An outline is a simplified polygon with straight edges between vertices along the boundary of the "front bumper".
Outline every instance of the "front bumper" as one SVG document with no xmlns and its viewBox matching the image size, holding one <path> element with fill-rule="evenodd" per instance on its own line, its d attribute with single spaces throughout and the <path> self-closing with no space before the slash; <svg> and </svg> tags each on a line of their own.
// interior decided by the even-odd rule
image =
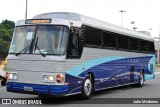
<svg viewBox="0 0 160 107">
<path fill-rule="evenodd" d="M 68 92 L 68 85 L 48 85 L 32 84 L 23 83 L 11 82 L 7 82 L 7 83 L 6 87 L 8 92 L 22 93 L 31 94 L 42 95 L 40 94 L 47 95 L 66 95 Z M 31 91 L 28 91 L 24 90 L 24 87 L 30 87 L 34 90 Z"/>
</svg>

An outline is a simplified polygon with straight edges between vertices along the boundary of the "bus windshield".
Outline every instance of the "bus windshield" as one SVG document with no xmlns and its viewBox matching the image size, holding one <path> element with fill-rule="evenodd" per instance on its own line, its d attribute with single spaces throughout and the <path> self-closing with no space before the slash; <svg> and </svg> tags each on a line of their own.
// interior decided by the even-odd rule
<svg viewBox="0 0 160 107">
<path fill-rule="evenodd" d="M 24 54 L 22 53 L 28 54 L 26 53 L 38 54 L 55 55 L 60 55 L 65 53 L 66 52 L 68 36 L 69 31 L 68 27 L 64 26 L 46 25 L 40 25 L 36 26 L 22 26 L 16 27 L 15 32 L 13 36 L 13 39 L 10 48 L 9 53 L 20 54 L 20 53 Z"/>
</svg>

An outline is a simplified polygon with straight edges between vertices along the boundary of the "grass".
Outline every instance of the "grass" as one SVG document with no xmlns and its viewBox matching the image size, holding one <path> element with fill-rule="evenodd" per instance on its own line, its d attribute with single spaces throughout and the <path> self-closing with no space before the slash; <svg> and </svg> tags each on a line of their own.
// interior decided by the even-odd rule
<svg viewBox="0 0 160 107">
<path fill-rule="evenodd" d="M 160 63 L 158 64 L 154 65 L 158 68 L 160 68 Z"/>
</svg>

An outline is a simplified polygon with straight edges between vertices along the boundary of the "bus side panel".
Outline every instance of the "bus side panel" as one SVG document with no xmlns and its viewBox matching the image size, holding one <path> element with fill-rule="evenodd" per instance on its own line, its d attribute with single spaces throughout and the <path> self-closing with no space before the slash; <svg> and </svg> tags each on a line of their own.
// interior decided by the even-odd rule
<svg viewBox="0 0 160 107">
<path fill-rule="evenodd" d="M 70 94 L 81 93 L 82 91 L 82 87 L 83 81 L 84 79 L 79 77 L 71 76 L 73 75 L 66 74 L 66 78 L 65 83 L 68 84 L 68 93 L 66 94 Z"/>
<path fill-rule="evenodd" d="M 128 58 L 121 59 L 119 60 L 115 60 L 107 62 L 100 64 L 97 65 L 90 68 L 85 71 L 84 71 L 78 76 L 82 77 L 86 77 L 85 76 L 88 72 L 92 72 L 94 74 L 95 84 L 95 89 L 99 89 L 107 87 L 113 87 L 119 85 L 124 85 L 133 83 L 137 83 L 139 78 L 140 71 L 143 70 L 144 70 L 145 74 L 151 75 L 149 74 L 151 74 L 149 70 L 148 69 L 148 65 L 147 67 L 149 60 L 150 62 L 151 57 L 149 56 L 145 56 L 147 57 Z M 134 66 L 134 69 L 131 73 L 130 65 Z M 133 78 L 130 77 L 132 76 Z M 104 57 L 103 59 L 105 59 Z M 91 62 L 90 60 L 89 62 Z"/>
</svg>

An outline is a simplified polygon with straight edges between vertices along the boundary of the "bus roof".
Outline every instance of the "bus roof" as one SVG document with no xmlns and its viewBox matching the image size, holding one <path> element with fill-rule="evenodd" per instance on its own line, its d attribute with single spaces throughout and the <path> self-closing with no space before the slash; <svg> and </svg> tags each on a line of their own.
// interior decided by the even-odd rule
<svg viewBox="0 0 160 107">
<path fill-rule="evenodd" d="M 151 35 L 142 33 L 140 32 L 135 31 L 125 28 L 112 24 L 102 21 L 86 16 L 80 14 L 68 12 L 54 12 L 52 13 L 46 13 L 37 15 L 33 17 L 34 19 L 49 18 L 56 18 L 67 19 L 65 20 L 80 22 L 81 24 L 81 26 L 76 26 L 78 27 L 82 27 L 82 25 L 84 25 L 92 27 L 99 29 L 105 30 L 108 31 L 117 33 L 128 36 L 142 39 L 152 41 L 154 41 L 153 37 Z"/>
</svg>

